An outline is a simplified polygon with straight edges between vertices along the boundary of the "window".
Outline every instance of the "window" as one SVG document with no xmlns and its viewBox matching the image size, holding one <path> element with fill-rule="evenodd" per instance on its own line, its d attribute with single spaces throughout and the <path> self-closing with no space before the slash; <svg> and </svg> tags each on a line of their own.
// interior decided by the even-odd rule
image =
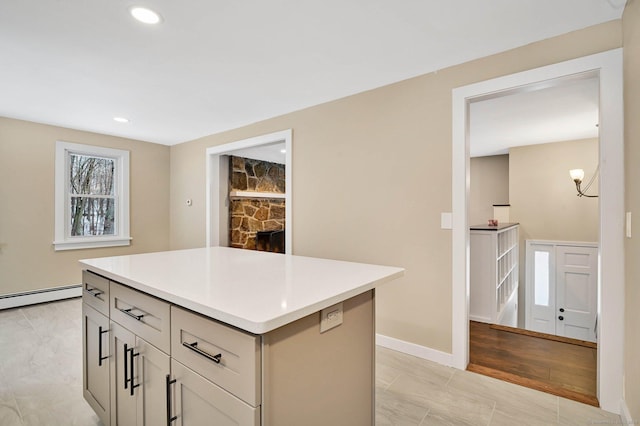
<svg viewBox="0 0 640 426">
<path fill-rule="evenodd" d="M 55 237 L 54 244 L 55 250 L 64 250 L 130 245 L 129 226 L 129 151 L 126 151 L 57 141 L 56 146 L 55 173 Z"/>
</svg>

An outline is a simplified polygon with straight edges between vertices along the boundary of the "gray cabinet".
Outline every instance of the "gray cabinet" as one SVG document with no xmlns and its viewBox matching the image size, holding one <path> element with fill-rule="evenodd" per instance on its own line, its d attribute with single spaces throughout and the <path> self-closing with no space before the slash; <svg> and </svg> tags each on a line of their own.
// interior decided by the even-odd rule
<svg viewBox="0 0 640 426">
<path fill-rule="evenodd" d="M 104 425 L 109 425 L 110 420 L 109 361 L 110 346 L 109 341 L 109 319 L 85 303 L 82 304 L 83 322 L 83 394 L 85 399 L 100 418 Z"/>
<path fill-rule="evenodd" d="M 110 303 L 113 355 L 111 367 L 111 422 L 112 426 L 134 425 L 139 426 L 151 426 L 166 424 L 167 406 L 166 378 L 170 373 L 169 336 L 169 304 L 140 292 L 129 289 L 117 283 L 111 282 L 110 289 Z M 151 340 L 162 349 L 154 346 Z"/>
<path fill-rule="evenodd" d="M 100 418 L 104 425 L 110 425 L 110 347 L 109 301 L 109 281 L 104 278 L 84 270 L 83 275 L 82 333 L 83 341 L 83 394 L 85 399 Z"/>
<path fill-rule="evenodd" d="M 374 424 L 374 364 L 372 354 L 374 346 L 374 292 L 370 291 L 343 301 L 343 322 L 337 327 L 321 333 L 319 311 L 262 335 L 253 334 L 85 271 L 84 276 L 99 281 L 100 290 L 89 289 L 85 294 L 100 311 L 83 303 L 85 330 L 84 362 L 85 374 L 85 398 L 107 426 L 144 425 L 149 426 L 164 425 L 185 426 L 210 425 L 276 426 L 286 424 L 324 425 L 329 424 Z"/>
</svg>

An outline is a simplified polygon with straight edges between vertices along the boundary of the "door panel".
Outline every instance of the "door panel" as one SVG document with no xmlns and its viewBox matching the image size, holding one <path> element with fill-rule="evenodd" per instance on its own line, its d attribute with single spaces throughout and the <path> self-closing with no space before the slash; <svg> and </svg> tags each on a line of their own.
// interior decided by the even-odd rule
<svg viewBox="0 0 640 426">
<path fill-rule="evenodd" d="M 125 345 L 129 348 L 135 348 L 135 335 L 131 332 L 113 321 L 111 322 L 112 334 L 112 346 L 114 349 L 114 354 L 111 365 L 112 373 L 111 393 L 112 397 L 111 422 L 111 426 L 119 426 L 136 425 L 136 402 L 135 397 L 130 395 L 130 382 L 125 383 L 130 371 L 129 362 L 129 356 L 125 352 Z"/>
<path fill-rule="evenodd" d="M 553 245 L 537 244 L 531 244 L 526 253 L 527 257 L 526 261 L 527 275 L 527 302 L 525 306 L 526 310 L 526 328 L 533 331 L 551 334 L 555 334 L 556 277 L 553 272 L 555 269 L 555 250 Z"/>
<path fill-rule="evenodd" d="M 558 258 L 557 271 L 557 316 L 556 331 L 558 335 L 583 340 L 596 342 L 595 328 L 597 312 L 597 248 L 593 247 L 565 246 L 558 246 L 556 250 Z"/>
<path fill-rule="evenodd" d="M 110 413 L 109 376 L 109 356 L 110 352 L 109 337 L 109 322 L 108 318 L 83 302 L 82 308 L 83 316 L 83 383 L 83 395 L 105 425 L 109 425 Z"/>
<path fill-rule="evenodd" d="M 260 422 L 260 407 L 252 407 L 173 359 L 170 367 L 175 378 L 175 406 L 176 426 L 198 426 L 202 425 L 233 426 L 241 425 L 246 426 L 258 426 Z"/>
<path fill-rule="evenodd" d="M 169 356 L 139 337 L 137 337 L 137 341 L 136 350 L 139 354 L 135 368 L 135 372 L 134 376 L 137 384 L 141 385 L 135 389 L 137 397 L 137 407 L 138 425 L 151 426 L 166 424 L 166 377 L 170 372 L 170 360 Z"/>
</svg>

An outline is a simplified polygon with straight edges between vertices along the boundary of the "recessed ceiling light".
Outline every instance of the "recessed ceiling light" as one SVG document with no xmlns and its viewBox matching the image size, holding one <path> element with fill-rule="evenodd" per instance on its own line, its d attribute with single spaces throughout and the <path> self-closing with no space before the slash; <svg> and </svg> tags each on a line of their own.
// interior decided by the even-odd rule
<svg viewBox="0 0 640 426">
<path fill-rule="evenodd" d="M 280 152 L 284 154 L 285 152 L 286 154 L 286 149 L 281 149 Z"/>
<path fill-rule="evenodd" d="M 160 23 L 161 19 L 160 15 L 152 10 L 146 8 L 140 7 L 134 7 L 130 9 L 131 15 L 137 20 L 146 24 L 155 24 Z"/>
<path fill-rule="evenodd" d="M 122 117 L 114 117 L 113 120 L 120 123 L 127 123 L 130 121 L 126 118 Z"/>
</svg>

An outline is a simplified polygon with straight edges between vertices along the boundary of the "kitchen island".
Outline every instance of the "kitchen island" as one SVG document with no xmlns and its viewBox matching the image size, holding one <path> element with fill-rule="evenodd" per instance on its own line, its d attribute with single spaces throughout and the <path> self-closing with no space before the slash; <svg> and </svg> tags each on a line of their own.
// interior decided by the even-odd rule
<svg viewBox="0 0 640 426">
<path fill-rule="evenodd" d="M 142 424 L 195 425 L 203 424 L 280 425 L 374 424 L 375 389 L 375 287 L 404 275 L 400 268 L 217 247 L 82 260 L 83 280 L 84 396 L 106 425 Z"/>
</svg>

